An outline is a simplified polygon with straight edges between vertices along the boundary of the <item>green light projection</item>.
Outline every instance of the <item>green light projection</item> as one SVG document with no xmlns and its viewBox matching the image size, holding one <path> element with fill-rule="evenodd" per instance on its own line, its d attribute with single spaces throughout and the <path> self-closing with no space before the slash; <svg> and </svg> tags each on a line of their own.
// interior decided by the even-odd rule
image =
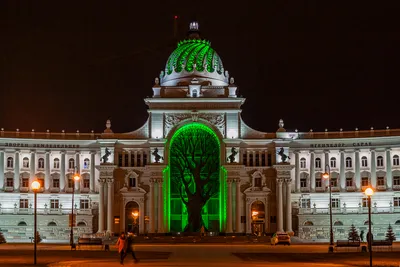
<svg viewBox="0 0 400 267">
<path fill-rule="evenodd" d="M 171 54 L 167 62 L 166 69 L 164 75 L 169 75 L 175 72 L 179 73 L 185 70 L 189 72 L 196 70 L 199 71 L 204 71 L 204 69 L 211 73 L 216 71 L 221 75 L 223 68 L 222 61 L 215 51 L 215 50 L 211 48 L 209 41 L 197 39 L 190 39 L 179 42 L 177 47 Z"/>
<path fill-rule="evenodd" d="M 226 220 L 225 211 L 226 199 L 225 201 L 226 180 L 223 174 L 224 170 L 220 166 L 220 143 L 218 138 L 214 132 L 208 127 L 199 123 L 192 123 L 184 126 L 177 130 L 171 140 L 169 150 L 169 168 L 164 171 L 169 174 L 168 184 L 164 184 L 165 199 L 164 214 L 169 214 L 166 224 L 169 231 L 174 232 L 198 232 L 203 225 L 209 231 L 223 231 Z"/>
</svg>

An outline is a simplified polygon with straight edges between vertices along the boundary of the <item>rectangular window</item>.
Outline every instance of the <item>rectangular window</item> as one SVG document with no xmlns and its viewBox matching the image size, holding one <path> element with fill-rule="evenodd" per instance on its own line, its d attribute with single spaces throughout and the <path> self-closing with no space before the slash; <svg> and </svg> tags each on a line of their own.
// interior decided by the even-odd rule
<svg viewBox="0 0 400 267">
<path fill-rule="evenodd" d="M 257 178 L 254 178 L 255 185 L 253 186 L 257 187 L 261 187 L 262 186 L 261 183 L 261 178 L 259 177 L 255 177 Z"/>
<path fill-rule="evenodd" d="M 125 167 L 129 167 L 129 154 L 125 154 L 124 156 L 125 162 Z"/>
<path fill-rule="evenodd" d="M 400 161 L 399 163 L 399 157 L 398 156 L 394 156 L 393 159 L 393 165 L 395 166 L 399 166 L 400 164 L 399 165 Z"/>
<path fill-rule="evenodd" d="M 368 207 L 368 198 L 363 198 L 362 201 L 362 207 Z"/>
<path fill-rule="evenodd" d="M 398 185 L 396 186 L 400 185 L 400 176 L 394 176 L 393 179 L 393 185 Z"/>
<path fill-rule="evenodd" d="M 378 177 L 377 180 L 377 185 L 380 186 L 384 186 L 385 185 L 385 181 L 384 177 Z"/>
<path fill-rule="evenodd" d="M 242 159 L 243 161 L 243 165 L 248 166 L 247 157 L 247 153 L 243 153 Z"/>
<path fill-rule="evenodd" d="M 321 160 L 320 159 L 316 159 L 315 162 L 315 168 L 317 168 L 317 169 L 321 168 Z"/>
<path fill-rule="evenodd" d="M 393 199 L 393 203 L 394 207 L 400 207 L 400 197 L 394 197 Z"/>
<path fill-rule="evenodd" d="M 60 182 L 60 180 L 58 179 L 53 179 L 53 188 L 59 188 Z"/>
<path fill-rule="evenodd" d="M 143 166 L 147 165 L 147 154 L 145 153 L 143 153 Z"/>
<path fill-rule="evenodd" d="M 247 166 L 253 166 L 253 154 L 251 154 L 253 153 L 249 154 L 249 165 Z"/>
<path fill-rule="evenodd" d="M 305 178 L 301 178 L 300 182 L 300 186 L 303 188 L 307 187 L 307 179 Z"/>
<path fill-rule="evenodd" d="M 265 163 L 266 156 L 265 158 L 265 153 L 263 152 L 261 156 L 261 166 L 266 166 L 266 161 Z"/>
<path fill-rule="evenodd" d="M 353 178 L 346 178 L 346 186 L 349 187 L 353 186 Z"/>
<path fill-rule="evenodd" d="M 25 188 L 29 187 L 29 179 L 27 178 L 22 178 L 22 187 L 26 187 Z"/>
<path fill-rule="evenodd" d="M 331 187 L 337 187 L 338 185 L 338 179 L 336 178 L 332 178 L 331 181 Z"/>
<path fill-rule="evenodd" d="M 333 158 L 330 160 L 330 164 L 331 166 L 329 167 L 333 168 L 336 168 L 336 160 L 337 159 Z"/>
<path fill-rule="evenodd" d="M 332 198 L 332 208 L 340 208 L 340 199 L 336 198 Z"/>
<path fill-rule="evenodd" d="M 305 169 L 306 167 L 306 161 L 305 160 L 301 160 L 300 163 L 300 168 Z"/>
<path fill-rule="evenodd" d="M 121 167 L 122 167 L 122 155 L 120 152 L 118 155 L 118 166 Z"/>
<path fill-rule="evenodd" d="M 41 188 L 44 188 L 44 179 L 42 178 L 40 178 L 36 180 L 40 183 Z"/>
<path fill-rule="evenodd" d="M 362 186 L 368 186 L 369 184 L 369 178 L 367 177 L 362 177 L 362 181 L 360 182 L 362 182 Z"/>
<path fill-rule="evenodd" d="M 322 187 L 322 184 L 321 179 L 316 179 L 315 185 L 318 189 L 318 187 Z"/>
<path fill-rule="evenodd" d="M 301 204 L 301 208 L 311 208 L 311 200 L 309 199 L 301 199 L 300 206 Z"/>
<path fill-rule="evenodd" d="M 71 177 L 69 180 L 68 178 L 68 188 L 73 188 L 74 186 L 74 181 Z"/>
<path fill-rule="evenodd" d="M 366 157 L 364 157 L 361 159 L 362 167 L 367 167 L 368 165 L 368 161 Z"/>
<path fill-rule="evenodd" d="M 131 153 L 131 166 L 129 167 L 133 167 L 135 162 L 135 160 L 134 153 Z"/>
<path fill-rule="evenodd" d="M 89 209 L 89 200 L 87 199 L 81 199 L 80 202 L 80 209 Z"/>
<path fill-rule="evenodd" d="M 13 180 L 14 182 L 13 178 L 7 178 L 7 184 L 6 182 L 8 188 L 9 187 L 13 187 L 14 185 L 14 184 Z"/>
<path fill-rule="evenodd" d="M 50 209 L 59 209 L 59 200 L 57 199 L 51 199 L 50 202 Z"/>
<path fill-rule="evenodd" d="M 260 158 L 258 153 L 256 153 L 255 156 L 255 166 L 260 166 Z"/>
<path fill-rule="evenodd" d="M 90 186 L 90 179 L 84 179 L 83 182 L 83 187 L 85 188 L 89 188 Z"/>
<path fill-rule="evenodd" d="M 20 204 L 19 208 L 22 209 L 27 209 L 28 207 L 28 199 L 20 199 Z"/>
<path fill-rule="evenodd" d="M 268 153 L 268 159 L 267 157 L 268 163 L 267 161 L 267 166 L 272 166 L 272 157 L 271 153 Z"/>
</svg>

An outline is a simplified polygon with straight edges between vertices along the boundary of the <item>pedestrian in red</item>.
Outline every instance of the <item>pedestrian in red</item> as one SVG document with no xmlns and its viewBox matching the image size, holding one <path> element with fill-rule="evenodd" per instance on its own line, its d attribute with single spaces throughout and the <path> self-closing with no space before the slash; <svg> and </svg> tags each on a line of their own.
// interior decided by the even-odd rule
<svg viewBox="0 0 400 267">
<path fill-rule="evenodd" d="M 127 242 L 125 235 L 125 233 L 123 232 L 118 239 L 117 243 L 116 244 L 117 249 L 118 247 L 118 251 L 120 255 L 120 264 L 123 265 L 124 258 L 126 250 Z"/>
</svg>

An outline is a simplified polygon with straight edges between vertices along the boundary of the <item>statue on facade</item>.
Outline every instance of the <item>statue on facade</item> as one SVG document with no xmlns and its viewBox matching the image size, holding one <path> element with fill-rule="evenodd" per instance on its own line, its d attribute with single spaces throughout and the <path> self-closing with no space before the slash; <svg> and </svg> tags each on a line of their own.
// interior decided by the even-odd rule
<svg viewBox="0 0 400 267">
<path fill-rule="evenodd" d="M 163 160 L 164 160 L 164 158 L 158 154 L 158 148 L 155 148 L 152 154 L 154 157 L 155 164 L 156 163 L 160 163 L 160 159 Z"/>
<path fill-rule="evenodd" d="M 232 147 L 231 152 L 232 153 L 228 156 L 227 161 L 228 159 L 229 163 L 234 163 L 236 162 L 235 160 L 235 156 L 239 153 L 237 152 L 235 147 Z"/>
<path fill-rule="evenodd" d="M 111 154 L 110 150 L 107 148 L 105 149 L 105 153 L 102 157 L 102 159 L 103 163 L 107 163 L 108 161 L 108 159 Z"/>
<path fill-rule="evenodd" d="M 280 148 L 279 152 L 277 153 L 281 158 L 281 160 L 284 164 L 288 158 L 290 161 L 290 157 L 285 154 L 284 153 L 284 148 Z"/>
</svg>

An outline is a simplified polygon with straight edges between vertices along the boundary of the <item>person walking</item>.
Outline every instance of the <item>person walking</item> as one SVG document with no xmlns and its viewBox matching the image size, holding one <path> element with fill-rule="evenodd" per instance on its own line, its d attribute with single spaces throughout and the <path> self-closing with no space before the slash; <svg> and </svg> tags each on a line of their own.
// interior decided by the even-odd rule
<svg viewBox="0 0 400 267">
<path fill-rule="evenodd" d="M 361 242 L 364 242 L 364 230 L 361 230 L 360 235 Z"/>
<path fill-rule="evenodd" d="M 127 242 L 124 231 L 122 232 L 116 244 L 117 250 L 118 248 L 118 252 L 120 255 L 120 264 L 123 265 L 123 261 L 124 261 L 125 254 L 127 247 Z"/>
<path fill-rule="evenodd" d="M 127 243 L 126 247 L 126 251 L 124 255 L 124 259 L 128 254 L 131 254 L 134 261 L 134 263 L 138 263 L 139 261 L 136 257 L 133 247 L 134 241 L 134 235 L 131 233 L 129 233 L 126 242 Z"/>
</svg>

